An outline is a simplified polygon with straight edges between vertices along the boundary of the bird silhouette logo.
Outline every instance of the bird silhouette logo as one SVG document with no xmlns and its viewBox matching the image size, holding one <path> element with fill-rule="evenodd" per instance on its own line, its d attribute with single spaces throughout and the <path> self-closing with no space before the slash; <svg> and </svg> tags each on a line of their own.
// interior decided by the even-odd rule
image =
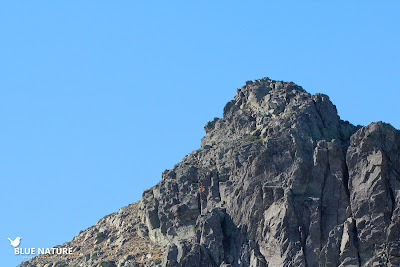
<svg viewBox="0 0 400 267">
<path fill-rule="evenodd" d="M 11 240 L 9 237 L 8 240 L 9 240 L 11 244 L 9 244 L 15 248 L 19 246 L 20 244 L 21 239 L 22 239 L 21 237 L 17 237 L 15 240 Z"/>
</svg>

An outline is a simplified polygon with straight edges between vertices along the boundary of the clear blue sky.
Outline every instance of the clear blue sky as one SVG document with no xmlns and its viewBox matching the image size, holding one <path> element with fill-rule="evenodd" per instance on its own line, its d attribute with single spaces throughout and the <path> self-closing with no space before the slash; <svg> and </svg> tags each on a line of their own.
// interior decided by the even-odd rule
<svg viewBox="0 0 400 267">
<path fill-rule="evenodd" d="M 187 154 L 200 146 L 200 139 L 205 135 L 203 127 L 207 121 L 222 115 L 224 105 L 246 81 L 263 77 L 295 82 L 312 93 L 325 92 L 337 106 L 340 116 L 353 123 L 365 125 L 373 121 L 391 122 L 396 128 L 400 127 L 399 85 L 400 81 L 400 1 L 392 1 L 317 1 L 220 1 L 196 2 L 180 1 L 1 1 L 0 6 L 0 161 L 1 189 L 0 256 L 3 266 L 16 266 L 23 258 L 14 255 L 7 238 L 23 237 L 21 247 L 51 247 L 69 240 L 104 216 L 140 199 L 141 191 L 159 182 L 162 170 L 170 168 Z"/>
</svg>

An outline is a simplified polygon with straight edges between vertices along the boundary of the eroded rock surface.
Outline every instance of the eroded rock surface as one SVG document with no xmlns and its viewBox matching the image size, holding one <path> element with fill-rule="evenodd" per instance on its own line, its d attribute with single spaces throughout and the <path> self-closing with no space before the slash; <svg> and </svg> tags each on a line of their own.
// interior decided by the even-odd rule
<svg viewBox="0 0 400 267">
<path fill-rule="evenodd" d="M 143 262 L 139 264 L 158 264 L 162 266 L 357 266 L 400 266 L 400 219 L 399 215 L 400 161 L 399 156 L 400 136 L 399 131 L 385 123 L 373 123 L 365 127 L 355 126 L 340 119 L 334 106 L 326 95 L 321 94 L 311 95 L 296 84 L 264 79 L 247 82 L 224 108 L 223 118 L 216 118 L 205 125 L 206 135 L 202 140 L 201 148 L 192 152 L 170 170 L 163 171 L 161 182 L 144 192 L 139 207 L 140 222 L 131 227 L 139 234 L 147 237 L 157 244 L 164 255 L 162 262 Z M 124 255 L 112 254 L 116 266 L 129 266 L 120 264 L 118 259 Z M 129 227 L 122 231 L 117 224 L 115 237 L 119 238 Z M 99 242 L 111 242 L 106 232 Z"/>
<path fill-rule="evenodd" d="M 138 203 L 134 203 L 126 207 L 121 208 L 118 212 L 108 215 L 86 230 L 81 232 L 70 241 L 58 247 L 63 247 L 67 248 L 72 247 L 74 252 L 72 255 L 42 255 L 25 262 L 19 266 L 23 267 L 43 266 L 50 267 L 82 266 L 89 267 L 93 266 L 112 267 L 118 266 L 123 267 L 160 266 L 165 249 L 161 246 L 151 241 L 147 235 L 147 229 L 140 221 L 138 214 Z"/>
</svg>

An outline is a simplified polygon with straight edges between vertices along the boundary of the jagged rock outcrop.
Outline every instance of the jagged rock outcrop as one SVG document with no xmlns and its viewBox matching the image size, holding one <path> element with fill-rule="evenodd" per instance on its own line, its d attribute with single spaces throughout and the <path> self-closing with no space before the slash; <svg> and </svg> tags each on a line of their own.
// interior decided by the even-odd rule
<svg viewBox="0 0 400 267">
<path fill-rule="evenodd" d="M 359 259 L 362 265 L 371 266 L 400 266 L 400 212 L 399 208 L 400 198 L 399 192 L 400 192 L 400 133 L 391 126 L 383 123 L 374 123 L 361 129 L 351 137 L 351 143 L 347 155 L 347 161 L 350 177 L 349 183 L 352 218 L 356 232 L 355 240 L 358 248 Z"/>
<path fill-rule="evenodd" d="M 161 182 L 144 192 L 138 207 L 142 233 L 165 250 L 161 266 L 400 266 L 400 224 L 399 220 L 400 158 L 400 132 L 386 123 L 374 123 L 365 127 L 355 126 L 340 119 L 334 106 L 326 95 L 320 94 L 312 95 L 293 83 L 285 83 L 265 78 L 247 82 L 224 108 L 223 118 L 216 118 L 205 126 L 206 136 L 202 140 L 201 148 L 192 152 L 170 170 L 163 171 Z"/>
</svg>

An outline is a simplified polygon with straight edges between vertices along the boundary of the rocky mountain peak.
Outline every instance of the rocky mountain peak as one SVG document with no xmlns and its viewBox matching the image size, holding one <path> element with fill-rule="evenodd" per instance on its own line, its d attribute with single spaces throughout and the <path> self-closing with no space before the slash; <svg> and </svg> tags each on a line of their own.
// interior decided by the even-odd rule
<svg viewBox="0 0 400 267">
<path fill-rule="evenodd" d="M 337 113 L 336 107 L 332 103 L 327 95 L 321 94 L 312 95 L 307 92 L 301 87 L 291 82 L 284 82 L 271 80 L 268 78 L 263 78 L 258 80 L 245 82 L 247 83 L 238 90 L 233 100 L 227 103 L 224 109 L 222 119 L 216 118 L 206 124 L 205 128 L 207 135 L 202 143 L 205 145 L 225 140 L 229 138 L 237 139 L 245 137 L 246 135 L 255 136 L 259 136 L 263 140 L 266 138 L 285 131 L 297 132 L 298 135 L 308 135 L 317 140 L 322 139 L 331 140 L 335 138 L 343 140 L 348 140 L 355 127 L 349 123 L 341 121 Z"/>
<path fill-rule="evenodd" d="M 264 78 L 256 81 L 249 81 L 238 90 L 233 100 L 226 104 L 222 118 L 216 118 L 205 125 L 206 135 L 202 140 L 201 148 L 190 153 L 172 168 L 163 172 L 161 181 L 153 187 L 143 192 L 142 199 L 137 203 L 99 222 L 64 245 L 76 246 L 74 257 L 61 261 L 50 258 L 36 258 L 21 265 L 36 266 L 31 264 L 56 264 L 47 266 L 65 266 L 69 265 L 90 266 L 100 263 L 104 266 L 218 266 L 222 267 L 305 266 L 400 266 L 400 132 L 388 124 L 377 122 L 364 127 L 355 126 L 340 119 L 336 108 L 325 94 L 312 95 L 293 83 L 276 81 Z M 144 241 L 148 242 L 146 249 L 130 250 L 135 242 L 142 245 Z M 92 240 L 94 248 L 80 244 L 81 240 Z"/>
<path fill-rule="evenodd" d="M 291 82 L 285 82 L 270 80 L 268 77 L 253 81 L 247 81 L 245 85 L 238 89 L 234 99 L 227 104 L 224 109 L 224 118 L 232 117 L 232 113 L 238 110 L 251 111 L 254 113 L 261 113 L 267 115 L 277 115 L 284 111 L 285 108 L 294 98 L 300 101 L 304 98 L 311 96 L 305 90 Z"/>
</svg>

